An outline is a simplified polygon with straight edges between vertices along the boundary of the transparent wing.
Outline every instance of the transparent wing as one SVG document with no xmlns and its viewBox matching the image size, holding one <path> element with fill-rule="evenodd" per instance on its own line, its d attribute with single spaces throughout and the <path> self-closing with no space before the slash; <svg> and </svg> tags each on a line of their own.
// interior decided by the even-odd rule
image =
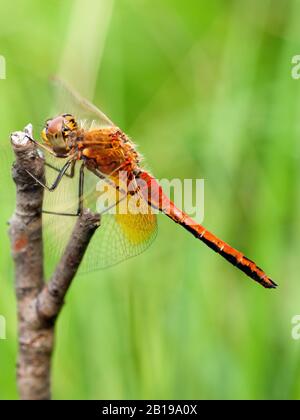
<svg viewBox="0 0 300 420">
<path fill-rule="evenodd" d="M 66 209 L 76 213 L 78 205 L 78 200 L 79 174 L 80 162 L 76 162 L 74 176 L 73 178 L 69 178 L 70 170 L 66 171 L 68 175 L 64 176 L 57 189 L 51 193 L 46 190 L 45 189 L 44 196 L 43 210 L 55 212 L 65 212 Z M 55 157 L 46 152 L 43 152 L 46 161 L 45 174 L 47 185 L 52 185 L 58 175 L 58 171 L 64 166 L 68 159 L 58 158 Z M 58 169 L 56 171 L 52 168 Z M 53 168 L 49 167 L 50 164 Z"/>
<path fill-rule="evenodd" d="M 129 197 L 117 204 L 118 200 L 115 196 L 116 189 L 105 181 L 101 181 L 95 174 L 85 169 L 84 192 L 84 207 L 95 211 L 99 211 L 103 188 L 99 183 L 103 182 L 109 190 L 106 196 L 110 197 L 111 207 L 116 209 L 115 214 L 103 213 L 100 227 L 93 237 L 80 268 L 80 273 L 108 267 L 141 253 L 151 244 L 156 236 L 157 230 L 156 216 L 149 211 L 147 212 L 148 205 L 138 193 L 135 197 Z M 97 108 L 74 91 L 64 82 L 56 78 L 52 80 L 54 97 L 53 115 L 68 113 L 74 115 L 78 123 L 86 130 L 114 126 L 111 120 Z M 43 217 L 45 252 L 47 264 L 47 273 L 50 274 L 62 255 L 67 244 L 78 217 L 69 217 L 60 215 L 44 214 Z M 59 213 L 76 213 L 78 204 L 79 167 L 82 162 L 76 162 L 75 178 L 64 177 L 59 186 L 54 192 L 45 192 L 44 210 Z M 137 200 L 144 209 L 137 214 L 124 212 L 124 207 L 134 207 Z M 58 174 L 52 169 L 47 169 L 46 175 L 47 183 L 51 184 Z M 63 166 L 64 160 L 45 156 L 52 166 Z"/>
<path fill-rule="evenodd" d="M 103 214 L 101 222 L 101 226 L 96 233 L 91 242 L 88 251 L 85 256 L 79 271 L 82 273 L 102 268 L 110 267 L 127 259 L 138 255 L 145 251 L 152 243 L 156 237 L 157 231 L 156 216 L 136 215 L 123 215 L 116 219 L 116 216 Z"/>
<path fill-rule="evenodd" d="M 78 217 L 71 217 L 43 214 L 43 228 L 44 250 L 46 266 L 46 274 L 50 275 L 61 256 Z M 74 178 L 69 178 L 65 175 L 56 190 L 52 192 L 45 190 L 44 197 L 43 210 L 58 213 L 76 213 L 78 204 L 78 187 L 79 183 L 78 168 L 76 166 Z M 64 165 L 65 160 L 55 158 L 48 154 L 45 157 L 47 162 L 58 169 Z M 51 185 L 59 173 L 46 166 L 46 176 L 47 184 Z"/>
<path fill-rule="evenodd" d="M 93 237 L 80 268 L 79 272 L 83 273 L 111 266 L 143 252 L 151 245 L 157 234 L 157 222 L 156 217 L 138 192 L 135 196 L 127 197 L 119 203 L 115 201 L 114 214 L 103 213 L 100 227 Z M 77 219 L 76 217 L 43 214 L 45 253 L 47 263 L 47 274 L 49 275 L 59 260 L 67 244 Z M 66 213 L 76 212 L 78 201 L 78 169 L 74 178 L 70 179 L 65 177 L 55 192 L 45 192 L 45 210 Z M 94 211 L 100 207 L 99 200 L 101 201 L 103 188 L 99 184 L 104 183 L 107 188 L 111 188 L 107 195 L 115 196 L 113 189 L 93 174 L 86 170 L 85 175 L 84 206 L 90 208 Z M 139 202 L 139 213 L 133 215 L 132 208 Z"/>
<path fill-rule="evenodd" d="M 79 125 L 86 130 L 115 126 L 115 124 L 101 111 L 94 105 L 84 98 L 83 98 L 65 82 L 58 78 L 56 77 L 51 79 L 51 83 L 53 94 L 53 104 L 52 117 L 58 115 L 66 113 L 74 115 Z"/>
</svg>

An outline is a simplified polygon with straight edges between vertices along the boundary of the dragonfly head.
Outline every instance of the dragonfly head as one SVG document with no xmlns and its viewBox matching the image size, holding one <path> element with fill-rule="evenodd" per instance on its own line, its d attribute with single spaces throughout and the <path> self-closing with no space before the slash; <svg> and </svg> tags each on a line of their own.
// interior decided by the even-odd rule
<svg viewBox="0 0 300 420">
<path fill-rule="evenodd" d="M 76 133 L 78 129 L 78 126 L 74 117 L 70 114 L 64 114 L 51 119 L 47 120 L 44 128 L 41 134 L 42 138 L 47 145 L 51 146 L 56 153 L 67 153 L 72 145 L 74 141 L 74 133 Z"/>
</svg>

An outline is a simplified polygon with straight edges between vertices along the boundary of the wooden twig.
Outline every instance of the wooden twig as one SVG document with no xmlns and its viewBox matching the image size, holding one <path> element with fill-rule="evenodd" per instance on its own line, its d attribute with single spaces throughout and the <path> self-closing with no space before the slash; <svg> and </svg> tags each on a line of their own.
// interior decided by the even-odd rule
<svg viewBox="0 0 300 420">
<path fill-rule="evenodd" d="M 59 313 L 62 307 L 66 293 L 76 273 L 79 266 L 78 261 L 81 262 L 88 244 L 94 232 L 99 227 L 99 215 L 93 213 L 88 210 L 85 210 L 80 218 L 79 217 L 65 251 L 51 279 L 39 295 L 37 299 L 37 307 L 39 316 L 46 320 L 54 320 Z"/>
<path fill-rule="evenodd" d="M 20 398 L 33 400 L 50 399 L 51 395 L 50 388 L 51 358 L 54 347 L 54 331 L 55 321 L 62 307 L 64 298 L 81 262 L 93 234 L 100 223 L 100 216 L 87 210 L 79 217 L 63 256 L 49 283 L 45 285 L 43 269 L 42 215 L 43 195 L 43 189 L 26 171 L 30 172 L 38 179 L 44 180 L 44 158 L 27 136 L 32 137 L 32 128 L 29 124 L 23 131 L 11 134 L 11 142 L 16 158 L 13 168 L 12 175 L 17 187 L 16 210 L 11 219 L 9 232 L 11 240 L 12 253 L 15 263 L 15 283 L 18 311 L 18 325 L 19 351 L 17 369 L 17 381 Z"/>
</svg>

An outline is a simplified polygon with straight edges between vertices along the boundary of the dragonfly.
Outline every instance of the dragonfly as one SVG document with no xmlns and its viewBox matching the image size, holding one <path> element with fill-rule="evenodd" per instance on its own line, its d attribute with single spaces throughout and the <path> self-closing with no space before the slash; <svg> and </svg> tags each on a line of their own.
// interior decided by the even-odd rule
<svg viewBox="0 0 300 420">
<path fill-rule="evenodd" d="M 109 205 L 103 212 L 101 226 L 96 233 L 100 237 L 91 243 L 91 249 L 87 253 L 86 265 L 96 269 L 110 266 L 144 251 L 155 240 L 157 228 L 156 212 L 164 214 L 249 277 L 267 289 L 275 289 L 277 285 L 255 262 L 246 257 L 243 253 L 232 247 L 195 221 L 191 217 L 172 202 L 154 176 L 144 168 L 141 156 L 132 140 L 99 109 L 81 96 L 64 82 L 59 81 L 60 89 L 69 98 L 68 105 L 56 116 L 47 120 L 41 134 L 42 141 L 31 140 L 57 162 L 63 159 L 64 163 L 60 168 L 56 165 L 46 163 L 56 174 L 50 186 L 29 174 L 51 194 L 60 189 L 63 180 L 76 178 L 77 188 L 77 200 L 75 212 L 66 211 L 68 198 L 68 188 L 63 188 L 58 200 L 61 205 L 64 199 L 63 209 L 43 209 L 44 214 L 54 217 L 53 225 L 57 226 L 57 217 L 78 217 L 83 211 L 86 201 L 96 201 L 103 192 L 99 193 L 96 183 L 101 182 L 105 187 L 109 197 L 113 197 Z M 56 244 L 51 249 L 55 249 L 62 242 L 57 235 L 64 237 L 66 222 L 62 221 L 54 236 Z M 131 207 L 138 207 L 140 211 L 131 211 Z M 123 211 L 119 211 L 122 205 Z"/>
</svg>

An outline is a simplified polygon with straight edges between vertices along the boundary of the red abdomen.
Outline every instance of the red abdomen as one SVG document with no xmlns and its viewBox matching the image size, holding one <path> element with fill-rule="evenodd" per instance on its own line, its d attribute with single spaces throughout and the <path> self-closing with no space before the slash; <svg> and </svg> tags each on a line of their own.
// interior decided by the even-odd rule
<svg viewBox="0 0 300 420">
<path fill-rule="evenodd" d="M 210 232 L 201 225 L 197 223 L 189 216 L 174 205 L 164 193 L 162 189 L 154 178 L 146 172 L 140 172 L 139 177 L 147 184 L 147 189 L 142 190 L 144 196 L 152 207 L 158 209 L 174 221 L 182 226 L 191 233 L 198 239 L 199 239 L 216 252 L 251 278 L 266 288 L 276 288 L 276 283 L 260 268 L 256 264 L 256 263 L 247 258 L 244 254 L 233 248 Z"/>
</svg>

